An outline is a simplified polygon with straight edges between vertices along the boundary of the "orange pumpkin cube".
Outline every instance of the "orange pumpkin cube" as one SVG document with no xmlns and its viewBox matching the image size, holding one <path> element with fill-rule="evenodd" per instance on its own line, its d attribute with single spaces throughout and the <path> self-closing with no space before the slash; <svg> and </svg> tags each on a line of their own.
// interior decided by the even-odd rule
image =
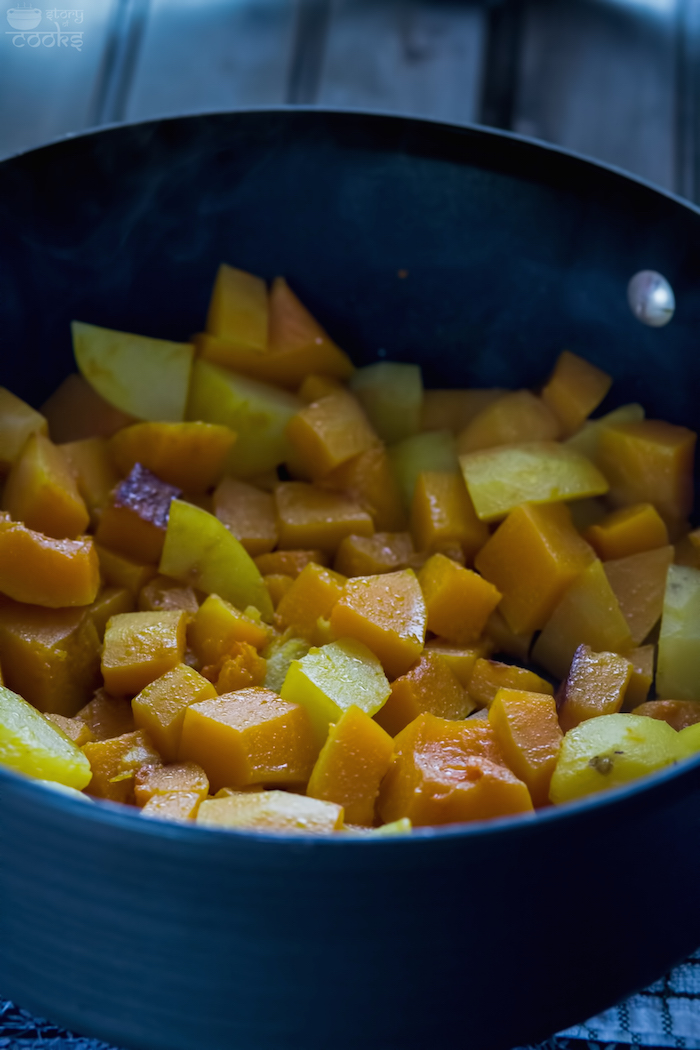
<svg viewBox="0 0 700 1050">
<path fill-rule="evenodd" d="M 147 731 L 165 762 L 172 763 L 177 759 L 185 711 L 189 705 L 216 697 L 216 691 L 213 685 L 193 668 L 181 663 L 145 687 L 131 702 L 134 722 L 138 727 Z"/>
<path fill-rule="evenodd" d="M 98 557 L 101 574 L 106 585 L 125 589 L 136 598 L 145 586 L 157 573 L 156 565 L 144 564 L 108 549 L 95 542 L 94 546 Z"/>
<path fill-rule="evenodd" d="M 99 560 L 91 537 L 72 539 L 55 539 L 13 522 L 0 522 L 0 592 L 18 601 L 53 608 L 90 605 L 96 598 L 100 585 Z"/>
<path fill-rule="evenodd" d="M 419 716 L 395 738 L 392 762 L 380 790 L 377 811 L 385 823 L 408 817 L 414 826 L 460 823 L 531 811 L 533 807 L 527 786 L 506 766 L 492 728 L 487 720 L 449 721 L 427 713 Z"/>
<path fill-rule="evenodd" d="M 105 634 L 101 666 L 105 687 L 112 695 L 135 695 L 166 672 L 183 662 L 186 640 L 187 614 L 181 610 L 127 613 L 115 616 L 108 622 Z"/>
<path fill-rule="evenodd" d="M 427 625 L 429 630 L 458 645 L 467 645 L 476 641 L 480 636 L 490 615 L 501 599 L 501 595 L 495 586 L 471 570 L 460 566 L 442 554 L 438 553 L 430 557 L 417 575 L 425 600 L 427 612 Z"/>
<path fill-rule="evenodd" d="M 238 642 L 246 642 L 258 649 L 262 648 L 269 640 L 269 632 L 259 619 L 255 619 L 215 594 L 208 596 L 199 608 L 188 630 L 188 641 L 202 665 L 214 664 L 232 651 L 232 647 Z"/>
<path fill-rule="evenodd" d="M 161 761 L 159 754 L 154 748 L 147 734 L 141 730 L 106 740 L 98 740 L 85 744 L 82 750 L 90 762 L 92 777 L 85 791 L 92 796 L 129 805 L 135 805 L 135 791 L 136 773 L 145 766 L 159 765 Z"/>
<path fill-rule="evenodd" d="M 424 653 L 435 653 L 443 659 L 463 687 L 467 689 L 477 660 L 488 654 L 489 649 L 481 643 L 472 647 L 464 647 L 456 646 L 442 638 L 434 638 L 426 643 Z"/>
<path fill-rule="evenodd" d="M 277 609 L 282 599 L 286 594 L 294 582 L 294 577 L 290 575 L 281 574 L 267 574 L 263 576 L 263 580 L 270 596 L 274 608 Z"/>
<path fill-rule="evenodd" d="M 252 557 L 272 551 L 277 544 L 278 537 L 274 498 L 271 493 L 265 492 L 253 485 L 227 476 L 218 484 L 213 497 L 213 512 L 217 518 L 225 524 Z"/>
<path fill-rule="evenodd" d="M 559 709 L 559 719 L 563 731 L 567 732 L 585 720 L 597 716 L 617 713 L 621 710 L 626 691 L 632 675 L 632 664 L 624 657 L 612 652 L 593 652 L 588 645 L 580 645 L 575 651 L 568 675 L 561 687 Z"/>
<path fill-rule="evenodd" d="M 199 608 L 199 603 L 196 592 L 193 588 L 170 577 L 162 575 L 156 575 L 145 584 L 141 589 L 138 596 L 138 611 L 176 610 L 181 609 L 195 616 Z"/>
<path fill-rule="evenodd" d="M 428 471 L 419 474 L 414 491 L 411 512 L 411 530 L 417 549 L 427 551 L 437 551 L 453 545 L 461 547 L 467 561 L 471 564 L 477 552 L 489 538 L 489 528 L 478 519 L 464 481 L 460 475 L 444 471 Z"/>
<path fill-rule="evenodd" d="M 196 762 L 206 771 L 213 792 L 225 787 L 243 787 L 251 784 L 280 785 L 306 784 L 318 753 L 318 749 L 307 711 L 299 705 L 287 702 L 267 688 L 255 687 L 193 704 L 186 709 L 180 745 L 180 759 Z"/>
<path fill-rule="evenodd" d="M 313 563 L 309 563 L 294 581 L 280 602 L 275 615 L 275 624 L 280 631 L 291 630 L 295 636 L 308 639 L 312 644 L 323 644 L 318 637 L 317 622 L 319 618 L 328 619 L 335 604 L 342 594 L 347 582 L 347 578 L 336 572 Z"/>
<path fill-rule="evenodd" d="M 110 439 L 109 446 L 113 461 L 123 475 L 128 475 L 138 462 L 164 482 L 191 493 L 203 493 L 220 480 L 237 435 L 227 426 L 198 421 L 182 422 L 142 422 L 122 429 Z"/>
<path fill-rule="evenodd" d="M 662 615 L 668 570 L 674 559 L 674 547 L 664 546 L 604 563 L 605 574 L 629 627 L 633 644 L 640 646 L 658 622 Z"/>
<path fill-rule="evenodd" d="M 483 658 L 476 660 L 468 686 L 469 693 L 475 705 L 481 707 L 490 707 L 500 689 L 508 689 L 531 694 L 541 694 L 553 696 L 554 692 L 553 686 L 547 681 L 528 669 Z"/>
<path fill-rule="evenodd" d="M 163 482 L 153 474 L 137 463 L 129 475 L 115 490 L 112 501 L 102 512 L 95 536 L 96 540 L 100 545 L 143 563 L 158 563 L 162 555 L 171 502 L 182 494 L 178 489 Z"/>
<path fill-rule="evenodd" d="M 274 493 L 280 549 L 317 548 L 332 555 L 344 537 L 350 535 L 371 536 L 374 532 L 374 525 L 371 517 L 359 504 L 345 494 L 328 491 L 302 482 L 288 482 L 279 484 Z"/>
<path fill-rule="evenodd" d="M 337 550 L 334 565 L 336 571 L 347 577 L 373 575 L 405 569 L 415 551 L 410 533 L 405 532 L 392 533 L 388 532 L 379 532 L 369 537 L 353 535 L 343 538 Z"/>
<path fill-rule="evenodd" d="M 589 527 L 585 533 L 585 538 L 603 561 L 622 558 L 667 545 L 669 541 L 668 530 L 663 520 L 651 503 L 643 503 L 620 509 L 608 515 L 601 521 Z"/>
<path fill-rule="evenodd" d="M 514 508 L 477 555 L 475 562 L 477 570 L 503 594 L 499 609 L 512 631 L 522 634 L 540 629 L 544 626 L 567 587 L 594 558 L 594 553 L 574 528 L 568 508 L 560 503 L 536 505 L 526 504 Z"/>
<path fill-rule="evenodd" d="M 600 432 L 597 462 L 610 484 L 608 499 L 616 507 L 645 502 L 652 503 L 666 522 L 671 523 L 687 518 L 691 511 L 693 502 L 693 464 L 696 434 L 687 428 L 656 420 L 643 420 L 639 422 L 621 423 L 608 426 Z"/>
<path fill-rule="evenodd" d="M 556 765 L 563 737 L 559 722 L 554 698 L 540 693 L 507 688 L 501 688 L 497 693 L 489 710 L 489 721 L 508 766 L 528 787 L 533 803 L 536 807 L 548 804 L 550 781 Z"/>
<path fill-rule="evenodd" d="M 165 765 L 145 766 L 136 772 L 134 790 L 136 804 L 143 807 L 152 798 L 176 792 L 194 792 L 200 800 L 208 796 L 209 790 L 209 782 L 203 769 L 195 763 L 185 762 Z"/>
<path fill-rule="evenodd" d="M 565 434 L 569 435 L 574 433 L 605 398 L 612 384 L 612 379 L 609 375 L 579 356 L 564 350 L 557 361 L 552 375 L 542 390 L 541 395 L 543 401 L 552 411 L 558 419 Z"/>
<path fill-rule="evenodd" d="M 279 550 L 255 557 L 254 562 L 262 575 L 277 574 L 283 574 L 296 578 L 308 563 L 312 562 L 324 566 L 328 566 L 330 559 L 326 553 L 317 549 L 312 550 Z"/>
<path fill-rule="evenodd" d="M 555 414 L 541 399 L 526 389 L 506 393 L 500 398 L 482 409 L 459 434 L 457 441 L 458 454 L 464 454 L 501 445 L 507 445 L 525 442 L 555 440 L 561 436 L 561 426 Z"/>
<path fill-rule="evenodd" d="M 345 821 L 364 826 L 372 826 L 375 822 L 375 804 L 382 780 L 388 770 L 393 750 L 393 740 L 377 722 L 357 706 L 351 705 L 342 715 L 337 724 L 331 724 L 328 736 L 312 770 L 307 787 L 307 796 L 336 803 L 344 808 Z"/>
<path fill-rule="evenodd" d="M 476 705 L 450 668 L 448 663 L 437 651 L 426 648 L 415 664 L 403 675 L 392 682 L 390 695 L 385 704 L 374 716 L 376 722 L 392 736 L 396 735 L 421 714 L 426 712 L 448 719 L 465 719 L 474 709 Z"/>
<path fill-rule="evenodd" d="M 118 485 L 120 477 L 115 469 L 110 456 L 108 443 L 104 437 L 92 437 L 58 446 L 68 463 L 77 484 L 78 490 L 88 510 L 93 524 L 98 521 L 102 510 L 109 502 L 112 490 Z"/>
<path fill-rule="evenodd" d="M 641 703 L 632 710 L 633 714 L 655 718 L 665 721 L 674 729 L 679 732 L 691 725 L 700 723 L 700 704 L 696 701 L 654 700 Z"/>
<path fill-rule="evenodd" d="M 425 601 L 416 575 L 410 568 L 399 572 L 349 579 L 342 595 L 333 607 L 330 618 L 331 629 L 336 638 L 352 637 L 365 644 L 380 660 L 389 678 L 395 678 L 406 672 L 421 654 L 424 645 L 427 620 Z"/>
<path fill-rule="evenodd" d="M 137 727 L 134 720 L 131 703 L 127 698 L 110 696 L 105 689 L 99 688 L 95 693 L 91 701 L 79 710 L 76 717 L 82 720 L 90 730 L 94 740 L 106 740 L 134 732 Z"/>
<path fill-rule="evenodd" d="M 295 458 L 312 479 L 317 479 L 329 474 L 332 470 L 353 457 L 379 444 L 379 440 L 358 401 L 348 391 L 329 395 L 308 405 L 291 418 L 286 428 L 286 434 L 295 452 Z"/>
<path fill-rule="evenodd" d="M 264 353 L 268 348 L 268 296 L 265 282 L 256 276 L 222 263 L 218 269 L 208 309 L 206 325 L 207 332 L 239 347 L 258 353 Z"/>
<path fill-rule="evenodd" d="M 63 733 L 79 747 L 95 739 L 95 738 L 89 726 L 82 718 L 75 716 L 70 718 L 54 713 L 48 713 L 44 716 L 61 729 Z"/>
<path fill-rule="evenodd" d="M 380 532 L 399 532 L 406 528 L 406 519 L 401 492 L 386 449 L 382 446 L 372 447 L 344 462 L 318 482 L 322 487 L 345 492 L 360 504 L 372 517 L 376 529 Z"/>
<path fill-rule="evenodd" d="M 75 538 L 87 529 L 90 519 L 86 506 L 79 493 L 70 465 L 64 454 L 43 433 L 32 433 L 8 474 L 3 496 L 3 506 L 15 521 L 22 522 L 30 529 L 58 539 Z"/>
</svg>

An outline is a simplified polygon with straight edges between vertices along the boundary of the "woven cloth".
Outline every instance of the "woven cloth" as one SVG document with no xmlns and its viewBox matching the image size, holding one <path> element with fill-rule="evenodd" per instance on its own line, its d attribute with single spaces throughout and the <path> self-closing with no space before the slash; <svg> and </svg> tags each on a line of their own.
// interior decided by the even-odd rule
<svg viewBox="0 0 700 1050">
<path fill-rule="evenodd" d="M 653 985 L 613 1008 L 581 1025 L 575 1026 L 536 1047 L 520 1047 L 515 1050 L 626 1050 L 630 1046 L 700 1050 L 700 949 L 685 962 Z M 116 1050 L 100 1042 L 66 1032 L 51 1023 L 38 1019 L 8 1001 L 0 1000 L 0 1050 Z"/>
</svg>

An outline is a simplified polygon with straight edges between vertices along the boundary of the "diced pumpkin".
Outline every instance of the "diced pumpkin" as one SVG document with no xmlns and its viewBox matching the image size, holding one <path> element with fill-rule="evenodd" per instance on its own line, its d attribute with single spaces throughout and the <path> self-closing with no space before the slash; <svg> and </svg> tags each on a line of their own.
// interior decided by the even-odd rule
<svg viewBox="0 0 700 1050">
<path fill-rule="evenodd" d="M 118 485 L 120 478 L 111 460 L 108 443 L 104 437 L 94 437 L 60 445 L 59 447 L 66 459 L 76 481 L 79 493 L 88 509 L 93 524 L 97 522 L 104 507 L 108 504 L 113 489 Z"/>
<path fill-rule="evenodd" d="M 345 638 L 311 651 L 305 656 L 291 663 L 281 690 L 282 698 L 305 708 L 309 716 L 319 751 L 327 738 L 329 725 L 338 721 L 343 712 L 353 704 L 370 716 L 375 715 L 389 697 L 390 687 L 377 657 L 363 644 L 351 638 Z"/>
<path fill-rule="evenodd" d="M 131 703 L 126 697 L 114 697 L 107 693 L 105 689 L 100 688 L 95 693 L 92 699 L 77 712 L 76 719 L 82 720 L 88 727 L 94 740 L 107 740 L 129 733 L 133 733 L 136 729 Z"/>
<path fill-rule="evenodd" d="M 442 638 L 434 638 L 427 642 L 423 653 L 437 653 L 447 664 L 462 686 L 467 689 L 473 672 L 476 661 L 483 657 L 487 651 L 481 642 L 473 647 L 466 647 L 456 646 Z"/>
<path fill-rule="evenodd" d="M 138 770 L 135 777 L 135 803 L 143 808 L 152 798 L 176 792 L 193 792 L 201 799 L 207 797 L 209 790 L 209 782 L 203 769 L 195 763 L 186 762 L 152 766 L 145 766 Z"/>
<path fill-rule="evenodd" d="M 593 462 L 597 464 L 600 437 L 604 429 L 617 423 L 640 422 L 646 417 L 643 407 L 637 403 L 631 403 L 622 406 L 599 418 L 586 421 L 579 430 L 566 440 L 566 444 L 588 458 Z"/>
<path fill-rule="evenodd" d="M 134 416 L 115 407 L 102 397 L 97 392 L 84 377 L 74 372 L 62 382 L 43 405 L 41 411 L 47 420 L 51 439 L 56 443 L 76 442 L 94 437 L 108 438 L 119 429 L 134 422 Z"/>
<path fill-rule="evenodd" d="M 655 645 L 647 645 L 626 651 L 625 656 L 633 666 L 632 675 L 626 691 L 623 703 L 623 711 L 635 711 L 636 707 L 646 702 L 654 677 L 655 654 L 656 650 Z"/>
<path fill-rule="evenodd" d="M 700 723 L 700 702 L 691 700 L 687 701 L 675 700 L 653 700 L 642 703 L 634 708 L 631 714 L 659 719 L 667 723 L 676 731 L 680 732 L 689 726 Z"/>
<path fill-rule="evenodd" d="M 181 610 L 150 612 L 134 612 L 113 617 L 107 624 L 101 665 L 105 688 L 115 696 L 136 695 L 149 684 L 182 662 L 185 654 L 187 614 Z"/>
<path fill-rule="evenodd" d="M 389 361 L 380 361 L 356 370 L 350 380 L 350 388 L 361 404 L 372 426 L 382 441 L 391 444 L 416 434 L 420 428 L 423 393 L 421 369 L 419 365 Z"/>
<path fill-rule="evenodd" d="M 357 502 L 372 516 L 375 527 L 379 532 L 399 532 L 405 528 L 407 520 L 399 487 L 386 448 L 373 447 L 346 461 L 325 476 L 319 483 L 322 487 L 345 492 Z"/>
<path fill-rule="evenodd" d="M 329 556 L 323 551 L 317 549 L 313 550 L 277 550 L 268 554 L 257 556 L 254 560 L 255 564 L 261 573 L 266 575 L 273 574 L 284 574 L 296 578 L 309 562 L 324 566 L 329 564 Z"/>
<path fill-rule="evenodd" d="M 408 816 L 414 826 L 460 823 L 532 811 L 532 803 L 528 789 L 505 764 L 493 730 L 487 720 L 449 721 L 430 714 L 421 714 L 395 738 L 392 762 L 380 789 L 378 811 L 382 821 L 389 822 Z"/>
<path fill-rule="evenodd" d="M 217 697 L 216 691 L 213 685 L 191 667 L 181 663 L 145 687 L 131 702 L 134 721 L 138 727 L 147 731 L 165 762 L 172 763 L 177 760 L 185 712 L 189 705 Z"/>
<path fill-rule="evenodd" d="M 88 610 L 96 629 L 100 642 L 102 642 L 107 622 L 112 616 L 135 611 L 135 603 L 133 595 L 125 588 L 107 587 L 100 591 Z"/>
<path fill-rule="evenodd" d="M 337 638 L 355 638 L 377 655 L 390 679 L 405 673 L 420 655 L 424 645 L 427 622 L 426 604 L 417 578 L 411 568 L 397 572 L 357 578 L 349 580 L 342 595 L 333 607 L 330 619 L 331 629 Z"/>
<path fill-rule="evenodd" d="M 542 390 L 541 397 L 544 402 L 558 418 L 565 433 L 569 435 L 574 433 L 605 398 L 612 384 L 611 376 L 579 356 L 568 351 L 563 351 L 558 358 L 552 375 Z"/>
<path fill-rule="evenodd" d="M 199 508 L 180 500 L 174 500 L 171 506 L 159 571 L 209 594 L 215 593 L 238 608 L 256 607 L 266 621 L 271 620 L 273 613 L 272 603 L 258 568 L 237 539 L 216 517 Z"/>
<path fill-rule="evenodd" d="M 343 493 L 329 491 L 303 482 L 286 482 L 277 486 L 274 494 L 279 544 L 281 549 L 316 548 L 333 555 L 342 539 L 349 535 L 371 536 L 374 532 L 374 525 L 371 517 L 358 503 Z"/>
<path fill-rule="evenodd" d="M 526 389 L 506 393 L 500 398 L 482 409 L 458 435 L 457 446 L 459 455 L 499 446 L 538 441 L 555 441 L 561 436 L 561 426 L 555 414 L 541 399 Z"/>
<path fill-rule="evenodd" d="M 251 784 L 287 785 L 306 784 L 319 751 L 307 712 L 298 704 L 287 702 L 265 688 L 255 687 L 189 705 L 186 709 L 179 751 L 180 759 L 196 762 L 206 771 L 213 792 L 225 787 L 241 787 Z"/>
<path fill-rule="evenodd" d="M 425 601 L 427 613 L 427 626 L 429 630 L 458 645 L 467 645 L 476 641 L 480 636 L 490 615 L 501 599 L 501 594 L 494 585 L 473 571 L 458 565 L 443 554 L 438 553 L 431 556 L 419 572 L 418 579 Z"/>
<path fill-rule="evenodd" d="M 596 652 L 608 651 L 624 653 L 633 647 L 630 630 L 600 561 L 595 559 L 575 580 L 565 592 L 538 638 L 532 650 L 532 658 L 555 677 L 565 678 L 575 651 L 580 644 L 587 644 Z"/>
<path fill-rule="evenodd" d="M 389 459 L 400 490 L 404 511 L 410 515 L 417 481 L 421 473 L 432 472 L 459 474 L 459 463 L 455 438 L 451 432 L 443 430 L 420 433 L 396 443 L 388 451 Z"/>
<path fill-rule="evenodd" d="M 594 652 L 588 645 L 581 645 L 575 650 L 570 669 L 558 695 L 560 724 L 565 733 L 587 719 L 620 712 L 633 671 L 632 665 L 626 658 L 612 652 Z"/>
<path fill-rule="evenodd" d="M 219 696 L 252 687 L 265 685 L 267 671 L 266 660 L 260 656 L 255 647 L 245 642 L 238 641 L 233 643 L 229 652 L 213 665 L 205 666 L 202 670 L 202 674 L 212 681 Z"/>
<path fill-rule="evenodd" d="M 199 608 L 188 630 L 188 641 L 202 665 L 214 664 L 229 653 L 236 642 L 245 642 L 260 650 L 265 646 L 269 637 L 268 629 L 259 621 L 239 609 L 216 594 L 210 594 Z"/>
<path fill-rule="evenodd" d="M 141 809 L 142 817 L 166 820 L 182 821 L 195 820 L 201 804 L 201 795 L 195 791 L 173 791 L 154 795 Z"/>
<path fill-rule="evenodd" d="M 372 575 L 395 571 L 406 568 L 414 552 L 414 545 L 410 534 L 403 532 L 394 533 L 382 532 L 369 537 L 350 535 L 342 540 L 337 550 L 334 565 L 336 571 L 348 577 Z"/>
<path fill-rule="evenodd" d="M 15 521 L 23 522 L 28 528 L 58 539 L 75 538 L 86 530 L 90 520 L 87 508 L 80 495 L 68 461 L 60 449 L 41 433 L 32 433 L 8 474 L 3 495 L 3 506 Z"/>
<path fill-rule="evenodd" d="M 667 526 L 651 503 L 643 503 L 619 509 L 586 530 L 585 538 L 602 560 L 618 559 L 665 546 L 669 543 Z"/>
<path fill-rule="evenodd" d="M 110 439 L 109 446 L 111 455 L 120 472 L 126 476 L 139 463 L 169 485 L 193 493 L 202 493 L 220 481 L 237 436 L 229 427 L 207 422 L 194 421 L 178 423 L 151 422 L 134 424 L 119 431 Z"/>
<path fill-rule="evenodd" d="M 265 282 L 257 276 L 221 263 L 217 273 L 208 309 L 206 325 L 207 332 L 231 343 L 238 348 L 263 354 L 268 348 L 268 296 Z"/>
<path fill-rule="evenodd" d="M 137 462 L 126 479 L 115 489 L 112 500 L 102 512 L 95 535 L 97 541 L 100 545 L 142 563 L 157 563 L 161 556 L 165 539 L 171 503 L 181 495 L 178 489 L 164 482 Z"/>
<path fill-rule="evenodd" d="M 342 807 L 330 802 L 283 791 L 275 790 L 255 793 L 240 792 L 224 797 L 205 800 L 201 803 L 197 816 L 197 822 L 204 826 L 264 833 L 278 833 L 288 835 L 322 835 L 342 830 L 344 812 Z"/>
<path fill-rule="evenodd" d="M 199 602 L 194 589 L 171 578 L 163 575 L 156 575 L 141 588 L 138 597 L 138 611 L 159 611 L 183 609 L 194 616 L 198 612 Z"/>
<path fill-rule="evenodd" d="M 94 601 L 100 586 L 99 560 L 91 537 L 83 537 L 76 539 L 55 539 L 14 522 L 1 522 L 0 527 L 0 592 L 18 601 L 56 609 L 73 606 L 86 606 Z"/>
<path fill-rule="evenodd" d="M 501 388 L 476 389 L 433 389 L 424 391 L 421 424 L 421 431 L 428 431 L 448 429 L 457 435 L 469 424 L 474 417 L 490 404 L 499 399 L 509 391 Z"/>
<path fill-rule="evenodd" d="M 0 387 L 0 474 L 6 473 L 18 458 L 26 442 L 31 435 L 37 433 L 48 436 L 48 423 L 44 416 L 4 387 Z"/>
<path fill-rule="evenodd" d="M 433 552 L 454 545 L 461 547 L 467 562 L 472 563 L 476 554 L 489 538 L 488 527 L 477 518 L 474 508 L 463 480 L 458 473 L 450 472 L 421 472 L 416 480 L 411 511 L 411 531 L 418 550 Z"/>
<path fill-rule="evenodd" d="M 281 601 L 294 583 L 294 577 L 286 574 L 267 574 L 262 576 L 270 597 L 271 601 L 276 611 Z"/>
<path fill-rule="evenodd" d="M 385 704 L 374 716 L 377 723 L 391 735 L 395 736 L 419 715 L 426 712 L 448 719 L 465 719 L 476 706 L 467 691 L 459 681 L 447 662 L 438 651 L 426 648 L 416 663 L 403 675 L 393 681 L 391 685 L 391 692 Z"/>
<path fill-rule="evenodd" d="M 656 687 L 659 698 L 700 701 L 700 570 L 684 566 L 671 565 L 668 571 L 658 649 Z"/>
<path fill-rule="evenodd" d="M 507 765 L 528 787 L 533 803 L 537 808 L 548 803 L 550 782 L 556 765 L 563 737 L 559 723 L 554 698 L 540 693 L 502 687 L 497 693 L 489 709 L 489 720 Z"/>
<path fill-rule="evenodd" d="M 76 744 L 52 722 L 39 713 L 32 705 L 4 685 L 0 690 L 0 764 L 31 777 L 55 782 L 80 790 L 88 786 L 91 776 L 89 763 Z"/>
<path fill-rule="evenodd" d="M 226 476 L 218 485 L 213 495 L 213 513 L 236 537 L 252 557 L 272 551 L 277 544 L 278 537 L 274 498 L 272 494 L 261 490 L 255 486 Z"/>
<path fill-rule="evenodd" d="M 290 419 L 285 432 L 294 452 L 294 458 L 311 479 L 320 479 L 348 460 L 377 445 L 379 440 L 357 399 L 347 392 L 338 393 L 329 395 L 304 407 Z"/>
<path fill-rule="evenodd" d="M 381 782 L 389 767 L 393 750 L 393 740 L 371 717 L 354 704 L 343 712 L 337 723 L 330 726 L 328 736 L 313 768 L 307 787 L 307 796 L 333 802 L 344 808 L 345 821 L 371 827 L 375 821 L 375 805 Z"/>
<path fill-rule="evenodd" d="M 94 546 L 98 557 L 101 574 L 106 585 L 126 589 L 135 598 L 152 578 L 156 576 L 157 570 L 154 565 L 140 563 L 132 559 L 106 548 L 95 542 Z"/>
<path fill-rule="evenodd" d="M 51 609 L 11 602 L 0 605 L 0 658 L 5 684 L 41 711 L 73 716 L 90 697 L 99 683 L 100 643 L 92 618 L 85 608 Z"/>
<path fill-rule="evenodd" d="M 306 638 L 313 644 L 322 644 L 318 636 L 317 622 L 320 617 L 328 619 L 335 604 L 343 592 L 347 579 L 340 574 L 313 563 L 309 563 L 292 583 L 276 609 L 275 624 L 281 632 L 290 628 L 295 636 Z"/>
<path fill-rule="evenodd" d="M 605 494 L 609 487 L 607 480 L 596 466 L 573 449 L 555 442 L 535 442 L 512 446 L 504 446 L 460 456 L 461 468 L 478 517 L 483 521 L 494 521 L 506 516 L 517 506 L 524 503 L 541 504 L 579 499 Z"/>
<path fill-rule="evenodd" d="M 513 690 L 530 694 L 539 694 L 552 696 L 554 692 L 553 686 L 534 672 L 524 668 L 484 658 L 478 658 L 475 662 L 467 687 L 474 705 L 480 707 L 490 707 L 499 691 L 503 689 Z"/>
<path fill-rule="evenodd" d="M 665 546 L 605 562 L 603 567 L 608 580 L 628 624 L 634 645 L 641 645 L 658 622 L 662 614 L 668 569 L 673 560 L 674 550 L 672 546 Z"/>
<path fill-rule="evenodd" d="M 95 738 L 89 726 L 82 718 L 75 716 L 70 718 L 54 713 L 48 713 L 43 716 L 55 725 L 79 748 Z"/>
<path fill-rule="evenodd" d="M 687 518 L 692 508 L 693 498 L 693 463 L 696 434 L 687 428 L 655 420 L 644 420 L 640 422 L 621 423 L 606 427 L 599 436 L 598 463 L 610 483 L 609 500 L 617 507 L 646 502 L 653 504 L 665 521 L 672 522 Z"/>
<path fill-rule="evenodd" d="M 140 730 L 107 740 L 99 740 L 87 743 L 83 748 L 83 753 L 89 761 L 92 772 L 92 777 L 87 788 L 88 793 L 96 797 L 129 805 L 135 805 L 135 785 L 137 772 L 145 766 L 159 765 L 161 761 L 160 757 L 146 733 Z"/>
</svg>

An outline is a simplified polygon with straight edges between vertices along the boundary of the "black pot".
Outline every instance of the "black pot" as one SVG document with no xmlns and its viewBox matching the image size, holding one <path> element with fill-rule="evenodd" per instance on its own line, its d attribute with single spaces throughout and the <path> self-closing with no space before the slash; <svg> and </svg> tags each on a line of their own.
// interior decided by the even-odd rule
<svg viewBox="0 0 700 1050">
<path fill-rule="evenodd" d="M 700 943 L 700 913 L 689 903 L 700 880 L 700 761 L 693 761 L 624 790 L 525 818 L 415 833 L 395 840 L 291 839 L 214 831 L 147 821 L 128 809 L 73 800 L 0 770 L 0 989 L 18 1002 L 65 1025 L 126 1047 L 169 1050 L 406 1050 L 454 1046 L 498 1050 L 541 1038 L 603 1009 L 658 976 Z M 220 260 L 269 277 L 281 273 L 357 362 L 383 357 L 421 362 L 428 384 L 522 386 L 542 380 L 562 347 L 577 351 L 616 377 L 610 404 L 639 399 L 652 415 L 691 426 L 700 424 L 700 218 L 695 208 L 612 169 L 513 136 L 392 117 L 296 110 L 222 114 L 126 126 L 69 139 L 0 164 L 0 328 L 4 341 L 1 381 L 18 394 L 38 404 L 71 368 L 70 319 L 181 340 L 202 326 L 213 277 Z M 646 329 L 630 314 L 625 295 L 629 276 L 646 267 L 664 272 L 677 293 L 677 316 L 665 329 Z"/>
</svg>

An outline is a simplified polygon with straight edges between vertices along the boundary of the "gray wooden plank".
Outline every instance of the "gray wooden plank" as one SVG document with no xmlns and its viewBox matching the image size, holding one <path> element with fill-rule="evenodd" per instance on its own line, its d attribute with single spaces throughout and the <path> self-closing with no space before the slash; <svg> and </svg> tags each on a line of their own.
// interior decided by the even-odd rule
<svg viewBox="0 0 700 1050">
<path fill-rule="evenodd" d="M 678 0 L 657 0 L 638 3 L 624 0 L 526 0 L 514 129 L 591 155 L 630 170 L 668 188 L 675 188 L 676 76 Z"/>
<path fill-rule="evenodd" d="M 469 122 L 478 117 L 480 99 L 485 18 L 484 9 L 479 4 L 450 0 L 338 0 L 332 2 L 326 51 L 318 97 L 318 104 L 345 107 L 366 107 L 385 111 L 404 112 L 458 122 Z"/>
<path fill-rule="evenodd" d="M 42 20 L 22 38 L 16 35 L 8 18 L 2 18 L 3 27 L 0 38 L 0 158 L 35 146 L 66 133 L 80 130 L 91 124 L 95 98 L 117 0 L 76 0 L 72 5 L 54 5 L 40 10 Z M 81 13 L 53 20 L 46 16 L 53 10 Z M 80 38 L 64 37 L 74 32 L 82 33 L 81 46 L 77 47 Z"/>
<path fill-rule="evenodd" d="M 277 104 L 285 101 L 291 50 L 294 38 L 295 8 L 292 0 L 209 0 L 205 3 L 194 0 L 154 0 L 139 52 L 131 93 L 125 108 L 126 119 L 141 119 L 159 115 L 233 107 Z"/>
</svg>

